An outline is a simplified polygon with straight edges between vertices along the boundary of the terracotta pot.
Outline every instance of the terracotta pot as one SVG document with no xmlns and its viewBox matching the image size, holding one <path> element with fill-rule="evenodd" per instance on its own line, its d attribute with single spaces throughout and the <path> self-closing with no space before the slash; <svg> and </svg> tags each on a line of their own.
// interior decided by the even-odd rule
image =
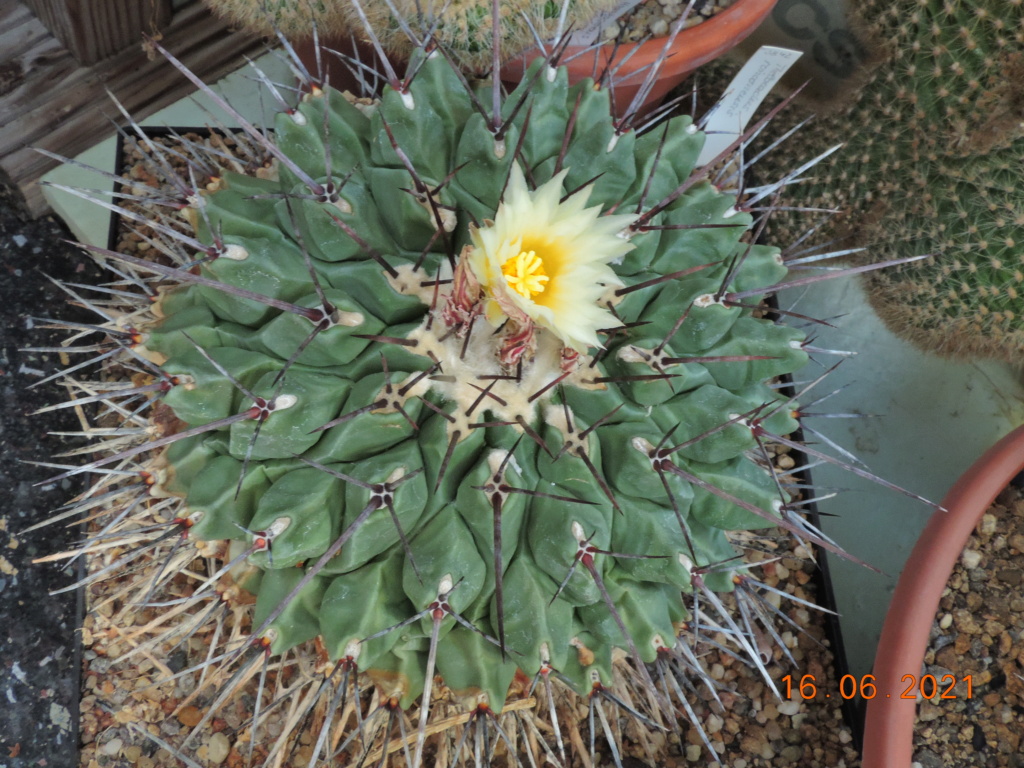
<svg viewBox="0 0 1024 768">
<path fill-rule="evenodd" d="M 642 114 L 660 103 L 671 90 L 683 82 L 695 69 L 727 52 L 753 32 L 773 9 L 778 0 L 737 0 L 732 6 L 701 23 L 681 32 L 676 36 L 672 50 L 660 68 L 657 80 L 639 110 Z M 574 83 L 602 72 L 609 66 L 618 67 L 614 84 L 615 112 L 621 116 L 628 108 L 633 98 L 640 89 L 651 66 L 661 55 L 667 38 L 655 38 L 642 44 L 623 46 L 612 56 L 613 45 L 609 44 L 585 53 L 583 47 L 569 47 L 561 58 L 569 72 L 570 82 Z M 502 70 L 502 79 L 509 83 L 518 82 L 535 55 L 529 53 L 507 63 Z"/>
<path fill-rule="evenodd" d="M 999 441 L 971 466 L 948 493 L 942 504 L 946 511 L 936 511 L 917 542 L 898 581 L 883 627 L 873 672 L 878 694 L 867 702 L 862 768 L 909 768 L 912 762 L 916 701 L 898 696 L 908 685 L 900 680 L 907 674 L 919 679 L 931 629 L 946 584 L 969 536 L 996 497 L 1024 467 L 1024 425 Z"/>
<path fill-rule="evenodd" d="M 695 69 L 729 51 L 754 31 L 773 9 L 778 0 L 737 0 L 733 5 L 709 19 L 677 34 L 671 53 L 661 65 L 657 79 L 638 112 L 644 113 L 661 102 L 669 91 L 684 81 Z M 651 65 L 661 56 L 666 40 L 663 36 L 638 45 L 621 46 L 613 57 L 611 44 L 583 53 L 584 47 L 569 47 L 561 59 L 569 72 L 570 82 L 574 83 L 601 72 L 609 65 L 617 67 L 614 93 L 616 113 L 621 116 L 628 108 L 633 98 L 642 85 Z M 334 87 L 359 92 L 355 78 L 335 55 L 324 53 L 321 60 Z M 507 63 L 501 70 L 502 79 L 512 87 L 518 84 L 530 63 L 538 53 L 534 50 Z M 296 40 L 293 44 L 299 56 L 312 73 L 316 71 L 316 56 L 311 40 Z M 323 45 L 352 54 L 354 45 L 350 38 L 328 38 L 321 41 Z M 368 44 L 358 42 L 358 57 L 371 66 L 380 65 L 376 55 Z"/>
</svg>

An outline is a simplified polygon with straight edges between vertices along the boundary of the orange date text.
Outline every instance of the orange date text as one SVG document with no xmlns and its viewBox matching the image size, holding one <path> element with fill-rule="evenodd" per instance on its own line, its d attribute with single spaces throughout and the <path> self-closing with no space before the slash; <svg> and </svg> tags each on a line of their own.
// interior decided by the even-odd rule
<svg viewBox="0 0 1024 768">
<path fill-rule="evenodd" d="M 890 692 L 880 692 L 874 675 L 868 674 L 859 677 L 849 674 L 840 677 L 837 694 L 843 699 L 861 698 L 867 700 L 880 696 L 887 698 L 916 699 L 919 695 L 925 699 L 972 699 L 973 680 L 970 674 L 958 679 L 952 674 L 937 676 L 929 674 L 921 675 L 906 674 L 901 679 L 901 690 Z M 820 687 L 815 675 L 807 674 L 795 679 L 793 675 L 785 675 L 781 680 L 784 685 L 784 698 L 789 699 L 798 698 L 806 700 L 818 697 Z M 954 690 L 958 683 L 965 683 L 966 693 Z M 831 693 L 825 692 L 825 698 L 831 698 Z"/>
</svg>

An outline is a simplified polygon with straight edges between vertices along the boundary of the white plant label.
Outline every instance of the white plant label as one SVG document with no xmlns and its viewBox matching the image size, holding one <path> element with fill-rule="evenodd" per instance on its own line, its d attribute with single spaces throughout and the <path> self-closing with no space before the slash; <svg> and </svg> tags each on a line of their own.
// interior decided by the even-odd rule
<svg viewBox="0 0 1024 768">
<path fill-rule="evenodd" d="M 706 140 L 697 162 L 697 167 L 702 166 L 713 160 L 742 134 L 754 113 L 771 90 L 803 53 L 799 51 L 773 46 L 762 46 L 750 58 L 731 82 L 722 98 L 708 114 L 703 130 L 706 134 Z"/>
</svg>

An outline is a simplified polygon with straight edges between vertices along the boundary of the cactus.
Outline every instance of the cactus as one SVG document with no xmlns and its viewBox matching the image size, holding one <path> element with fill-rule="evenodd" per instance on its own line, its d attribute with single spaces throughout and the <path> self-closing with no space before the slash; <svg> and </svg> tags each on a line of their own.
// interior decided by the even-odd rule
<svg viewBox="0 0 1024 768">
<path fill-rule="evenodd" d="M 1024 351 L 1024 269 L 1016 245 L 1024 241 L 1024 219 L 1017 173 L 1024 159 L 1019 81 L 1024 65 L 1024 3 L 999 0 L 919 1 L 863 0 L 854 6 L 854 25 L 868 50 L 869 64 L 852 93 L 839 96 L 835 105 L 815 105 L 824 112 L 800 133 L 799 147 L 777 152 L 762 167 L 768 174 L 787 167 L 797 154 L 819 151 L 843 141 L 845 148 L 818 166 L 805 184 L 791 188 L 787 199 L 796 206 L 839 210 L 842 214 L 819 229 L 820 240 L 841 239 L 851 248 L 866 248 L 870 258 L 895 258 L 917 253 L 931 254 L 929 259 L 869 275 L 866 286 L 871 303 L 893 331 L 923 348 L 947 355 L 994 357 L 1017 362 Z M 793 216 L 785 228 L 781 217 L 774 220 L 779 237 L 807 226 Z"/>
<path fill-rule="evenodd" d="M 414 46 L 407 34 L 409 30 L 423 31 L 444 47 L 460 65 L 474 71 L 492 67 L 493 5 L 499 9 L 500 49 L 505 56 L 512 56 L 534 46 L 537 40 L 551 40 L 563 31 L 584 26 L 598 14 L 615 7 L 615 0 L 517 0 L 495 3 L 491 0 L 371 0 L 359 2 L 340 0 L 205 0 L 214 11 L 256 33 L 268 35 L 278 30 L 292 36 L 307 37 L 315 24 L 322 34 L 338 36 L 356 32 L 360 38 L 367 22 L 387 51 L 407 57 Z"/>
<path fill-rule="evenodd" d="M 767 677 L 761 654 L 774 611 L 743 564 L 737 531 L 749 547 L 765 527 L 780 527 L 807 542 L 842 553 L 801 516 L 794 488 L 770 466 L 767 443 L 795 447 L 800 405 L 777 388 L 776 378 L 800 370 L 813 350 L 803 331 L 767 318 L 759 300 L 774 289 L 837 276 L 835 271 L 790 279 L 786 251 L 753 242 L 765 223 L 750 212 L 773 186 L 744 199 L 726 190 L 730 171 L 695 164 L 705 137 L 685 115 L 645 133 L 610 115 L 608 90 L 589 81 L 570 87 L 565 71 L 539 59 L 517 90 L 505 95 L 499 83 L 475 87 L 439 52 L 415 51 L 407 80 L 393 76 L 379 99 L 358 98 L 310 83 L 301 103 L 280 113 L 269 136 L 221 103 L 245 130 L 228 162 L 222 142 L 206 151 L 183 138 L 173 153 L 149 142 L 157 172 L 169 178 L 167 190 L 130 189 L 110 208 L 142 224 L 152 260 L 88 246 L 117 278 L 91 298 L 78 286 L 64 288 L 101 317 L 100 325 L 68 326 L 103 338 L 92 345 L 112 382 L 69 382 L 84 397 L 70 404 L 106 403 L 102 457 L 56 476 L 98 471 L 97 485 L 55 519 L 81 512 L 98 522 L 82 552 L 123 552 L 81 584 L 126 572 L 137 603 L 150 604 L 164 590 L 192 618 L 146 645 L 189 638 L 223 602 L 243 617 L 224 647 L 197 668 L 219 667 L 221 690 L 181 748 L 188 748 L 239 684 L 259 675 L 246 747 L 270 765 L 300 754 L 304 765 L 342 754 L 363 761 L 397 749 L 416 767 L 433 752 L 458 762 L 471 732 L 476 764 L 489 763 L 497 739 L 511 752 L 532 744 L 530 758 L 568 764 L 560 719 L 575 710 L 567 694 L 587 698 L 592 754 L 599 729 L 619 766 L 621 732 L 609 724 L 609 712 L 655 729 L 675 722 L 677 708 L 694 717 L 683 690 L 702 683 L 717 696 L 695 650 L 713 628 Z M 275 676 L 292 701 L 291 730 L 275 741 L 260 743 L 266 680 Z M 453 710 L 467 713 L 458 741 L 434 721 Z M 521 713 L 536 707 L 549 716 L 546 734 Z M 405 738 L 406 709 L 414 712 L 416 737 Z M 183 176 L 171 171 L 182 156 L 191 157 Z M 808 448 L 820 461 L 844 462 Z M 190 567 L 187 591 L 176 579 Z"/>
</svg>

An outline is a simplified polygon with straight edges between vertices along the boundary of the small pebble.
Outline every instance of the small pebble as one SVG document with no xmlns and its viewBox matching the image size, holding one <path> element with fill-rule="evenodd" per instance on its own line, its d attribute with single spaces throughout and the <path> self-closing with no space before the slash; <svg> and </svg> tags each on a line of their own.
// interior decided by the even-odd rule
<svg viewBox="0 0 1024 768">
<path fill-rule="evenodd" d="M 796 700 L 791 701 L 786 701 L 780 702 L 777 706 L 778 712 L 784 715 L 791 716 L 796 715 L 800 710 L 801 706 L 801 702 Z"/>
<path fill-rule="evenodd" d="M 998 570 L 996 574 L 997 579 L 1011 586 L 1019 586 L 1024 578 L 1024 572 L 1018 568 L 1006 568 Z"/>
<path fill-rule="evenodd" d="M 231 745 L 227 737 L 222 733 L 216 733 L 212 735 L 207 743 L 208 756 L 208 760 L 211 764 L 218 765 L 224 762 L 229 754 Z"/>
<path fill-rule="evenodd" d="M 803 757 L 803 749 L 800 747 L 793 744 L 782 749 L 779 756 L 786 763 L 795 763 Z"/>
<path fill-rule="evenodd" d="M 961 556 L 961 561 L 965 567 L 969 570 L 977 568 L 980 563 L 982 558 L 981 553 L 975 550 L 965 549 Z"/>
<path fill-rule="evenodd" d="M 180 723 L 188 727 L 193 727 L 197 725 L 202 721 L 203 714 L 196 706 L 187 706 L 178 711 L 177 718 Z"/>
<path fill-rule="evenodd" d="M 111 756 L 117 756 L 119 753 L 123 745 L 123 741 L 119 738 L 114 738 L 104 744 L 100 749 L 101 753 Z"/>
</svg>

